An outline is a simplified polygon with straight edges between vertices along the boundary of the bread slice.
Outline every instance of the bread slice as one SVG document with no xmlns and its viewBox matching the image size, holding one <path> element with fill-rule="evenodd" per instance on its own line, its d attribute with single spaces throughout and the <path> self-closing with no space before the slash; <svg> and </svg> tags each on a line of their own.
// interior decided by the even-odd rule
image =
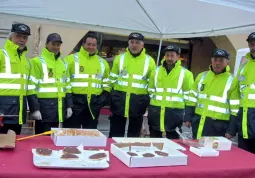
<svg viewBox="0 0 255 178">
<path fill-rule="evenodd" d="M 61 156 L 61 159 L 70 160 L 76 160 L 80 158 L 76 155 L 68 153 L 64 154 Z"/>
<path fill-rule="evenodd" d="M 107 157 L 107 154 L 105 153 L 98 153 L 91 155 L 89 158 L 89 159 L 94 160 L 101 160 Z"/>
<path fill-rule="evenodd" d="M 81 151 L 76 147 L 65 147 L 63 151 L 65 155 L 66 153 L 73 154 L 81 154 Z"/>
<path fill-rule="evenodd" d="M 47 148 L 36 148 L 36 153 L 42 156 L 51 156 L 52 152 L 52 150 Z"/>
</svg>

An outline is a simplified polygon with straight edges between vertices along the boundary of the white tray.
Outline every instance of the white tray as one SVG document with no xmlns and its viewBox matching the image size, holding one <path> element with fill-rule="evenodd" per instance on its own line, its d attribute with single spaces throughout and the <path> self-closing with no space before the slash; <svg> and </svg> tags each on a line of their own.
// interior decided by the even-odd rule
<svg viewBox="0 0 255 178">
<path fill-rule="evenodd" d="M 51 157 L 45 156 L 41 156 L 36 153 L 35 149 L 32 149 L 33 157 L 33 162 L 35 166 L 39 168 L 56 169 L 106 169 L 110 167 L 109 163 L 110 161 L 109 156 L 109 152 L 103 150 L 99 152 L 102 153 L 102 152 L 107 154 L 107 156 L 105 159 L 98 161 L 89 160 L 88 157 L 93 154 L 98 153 L 98 151 L 88 150 L 84 150 L 80 151 L 82 152 L 79 156 L 79 160 L 64 160 L 59 157 L 63 154 L 62 151 L 53 151 L 52 155 Z"/>
</svg>

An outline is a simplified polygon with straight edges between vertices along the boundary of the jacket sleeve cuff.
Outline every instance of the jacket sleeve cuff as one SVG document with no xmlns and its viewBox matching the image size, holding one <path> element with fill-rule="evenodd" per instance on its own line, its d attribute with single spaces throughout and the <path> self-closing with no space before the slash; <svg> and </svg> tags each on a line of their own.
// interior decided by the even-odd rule
<svg viewBox="0 0 255 178">
<path fill-rule="evenodd" d="M 66 93 L 65 101 L 66 103 L 66 107 L 69 108 L 73 107 L 73 105 L 72 94 L 70 93 Z"/>
<path fill-rule="evenodd" d="M 37 96 L 34 94 L 35 95 L 31 95 L 27 96 L 28 104 L 30 113 L 32 113 L 38 110 L 40 110 L 40 104 L 39 104 Z"/>
</svg>

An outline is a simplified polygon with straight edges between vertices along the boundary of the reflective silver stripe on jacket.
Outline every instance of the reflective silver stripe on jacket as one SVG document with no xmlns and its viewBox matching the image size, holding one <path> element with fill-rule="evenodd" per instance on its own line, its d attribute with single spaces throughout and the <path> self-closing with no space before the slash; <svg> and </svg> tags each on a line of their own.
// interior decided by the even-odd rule
<svg viewBox="0 0 255 178">
<path fill-rule="evenodd" d="M 80 74 L 79 71 L 79 62 L 78 53 L 76 53 L 74 54 L 75 70 L 75 74 L 71 75 L 71 78 L 89 78 L 89 74 Z M 101 70 L 101 78 L 100 78 L 101 80 L 104 76 L 105 70 L 105 66 L 103 60 L 100 56 L 98 56 L 99 58 Z M 96 79 L 97 78 L 95 74 L 91 76 L 93 77 L 92 78 Z"/>
<path fill-rule="evenodd" d="M 158 75 L 160 67 L 157 67 L 155 73 L 154 83 L 155 91 L 158 92 L 164 92 L 165 89 L 168 92 L 177 94 L 179 93 L 183 93 L 183 91 L 181 90 L 184 78 L 185 73 L 185 69 L 183 67 L 181 70 L 180 75 L 178 81 L 177 88 L 169 88 L 163 89 L 165 88 L 159 88 L 157 87 L 158 79 Z"/>
<path fill-rule="evenodd" d="M 146 57 L 144 65 L 143 75 L 138 75 L 134 74 L 133 77 L 135 79 L 142 80 L 146 80 L 146 76 L 149 69 L 150 56 L 146 55 Z M 122 73 L 120 72 L 124 69 L 124 65 L 125 55 L 126 53 L 125 53 L 121 55 L 119 65 L 119 72 Z M 122 78 L 129 78 L 129 74 L 125 74 L 127 75 L 121 75 Z"/>
<path fill-rule="evenodd" d="M 11 61 L 9 56 L 6 50 L 4 49 L 2 49 L 5 59 L 5 73 L 0 73 L 0 78 L 3 79 L 18 79 L 23 78 L 28 80 L 29 75 L 28 77 L 25 73 L 23 76 L 20 74 L 12 74 L 11 71 Z M 1 83 L 0 85 L 0 89 L 21 89 L 21 84 L 15 84 L 5 83 Z M 25 83 L 24 88 L 26 91 L 28 88 L 28 87 Z"/>
</svg>

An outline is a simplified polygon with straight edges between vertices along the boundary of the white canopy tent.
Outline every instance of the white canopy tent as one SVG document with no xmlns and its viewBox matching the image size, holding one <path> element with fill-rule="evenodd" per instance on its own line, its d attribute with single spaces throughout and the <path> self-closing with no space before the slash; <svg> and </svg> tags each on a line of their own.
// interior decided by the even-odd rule
<svg viewBox="0 0 255 178">
<path fill-rule="evenodd" d="M 195 37 L 214 36 L 232 34 L 248 33 L 255 30 L 255 0 L 163 0 L 0 0 L 0 15 L 2 18 L 6 15 L 15 17 L 17 20 L 41 22 L 51 24 L 56 24 L 66 26 L 73 28 L 84 28 L 101 32 L 116 34 L 121 35 L 126 35 L 131 32 L 141 32 L 148 38 L 153 38 L 160 39 L 160 45 L 163 39 L 174 38 L 184 38 Z"/>
</svg>

